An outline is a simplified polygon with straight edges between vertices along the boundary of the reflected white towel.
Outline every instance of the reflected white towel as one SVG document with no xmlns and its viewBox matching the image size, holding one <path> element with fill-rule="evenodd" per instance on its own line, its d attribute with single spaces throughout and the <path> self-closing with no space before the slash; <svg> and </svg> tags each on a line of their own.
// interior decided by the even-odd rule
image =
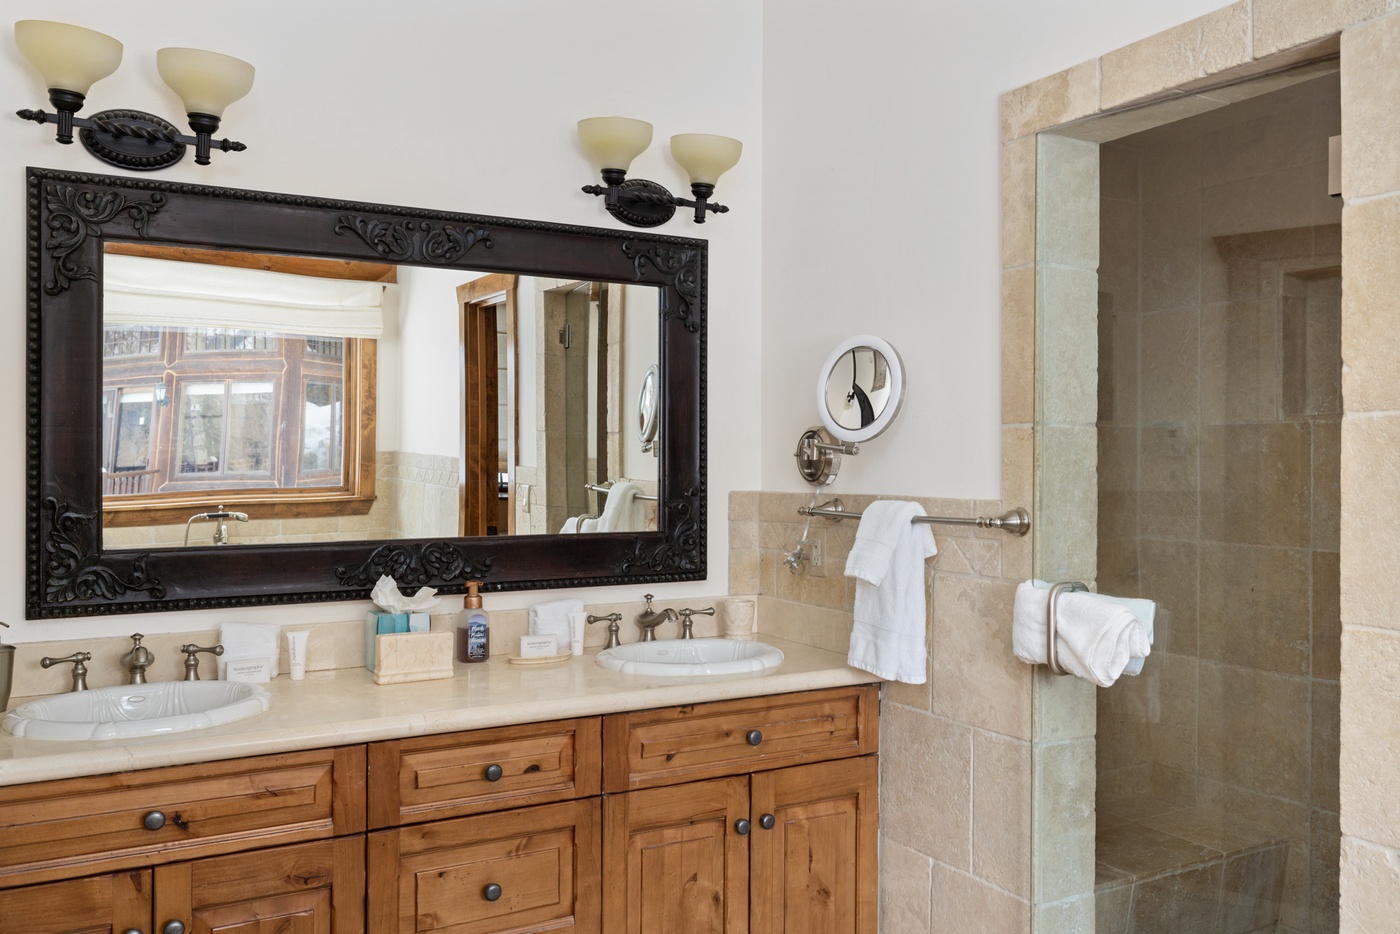
<svg viewBox="0 0 1400 934">
<path fill-rule="evenodd" d="M 579 532 L 580 517 L 576 516 L 567 519 L 560 530 L 560 534 L 573 534 Z"/>
<path fill-rule="evenodd" d="M 602 513 L 598 518 L 595 531 L 600 532 L 627 531 L 636 531 L 641 529 L 640 518 L 637 513 L 637 502 L 636 497 L 640 490 L 637 484 L 625 480 L 621 480 L 614 483 L 607 491 Z"/>
<path fill-rule="evenodd" d="M 531 606 L 528 613 L 528 635 L 555 635 L 556 645 L 563 649 L 570 646 L 572 639 L 572 628 L 569 614 L 583 612 L 584 606 L 583 601 L 576 599 L 563 599 L 541 603 Z"/>
<path fill-rule="evenodd" d="M 845 569 L 846 576 L 857 578 L 853 626 L 847 663 L 887 679 L 919 684 L 927 680 L 925 640 L 926 623 L 925 562 L 938 551 L 929 525 L 911 520 L 926 513 L 918 503 L 877 500 L 864 511 Z"/>
<path fill-rule="evenodd" d="M 1150 601 L 1081 592 L 1061 593 L 1057 610 L 1057 654 L 1061 667 L 1102 687 L 1109 687 L 1128 669 L 1130 661 L 1137 659 L 1137 671 L 1141 671 L 1141 660 L 1151 653 L 1150 626 L 1156 605 Z M 1049 583 L 1036 580 L 1018 584 L 1013 612 L 1013 650 L 1017 657 L 1030 664 L 1043 664 L 1047 661 L 1046 644 Z M 1149 618 L 1145 626 L 1139 613 Z"/>
</svg>

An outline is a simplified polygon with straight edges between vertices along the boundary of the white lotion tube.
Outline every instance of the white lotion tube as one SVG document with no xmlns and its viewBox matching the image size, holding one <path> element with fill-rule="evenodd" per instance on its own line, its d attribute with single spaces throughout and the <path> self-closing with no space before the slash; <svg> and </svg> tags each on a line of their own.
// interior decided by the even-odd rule
<svg viewBox="0 0 1400 934">
<path fill-rule="evenodd" d="M 583 655 L 583 639 L 587 613 L 574 611 L 569 613 L 570 633 L 570 647 L 572 655 L 579 656 Z"/>
<path fill-rule="evenodd" d="M 286 641 L 288 645 L 290 676 L 292 680 L 303 680 L 305 676 L 306 652 L 310 631 L 285 632 Z"/>
</svg>

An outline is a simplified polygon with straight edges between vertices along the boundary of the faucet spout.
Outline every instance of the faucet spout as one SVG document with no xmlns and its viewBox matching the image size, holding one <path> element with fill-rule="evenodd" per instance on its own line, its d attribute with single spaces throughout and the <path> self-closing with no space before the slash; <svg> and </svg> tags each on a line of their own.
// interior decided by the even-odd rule
<svg viewBox="0 0 1400 934">
<path fill-rule="evenodd" d="M 635 619 L 642 631 L 641 641 L 656 641 L 655 629 L 664 621 L 679 619 L 678 615 L 674 609 L 668 607 L 659 611 L 652 608 L 651 602 L 655 597 L 651 594 L 645 594 L 646 607 Z"/>
<path fill-rule="evenodd" d="M 145 674 L 146 670 L 154 661 L 154 654 L 147 648 L 142 645 L 143 633 L 132 634 L 133 648 L 122 656 L 121 661 L 130 674 L 129 684 L 143 684 L 148 683 Z"/>
</svg>

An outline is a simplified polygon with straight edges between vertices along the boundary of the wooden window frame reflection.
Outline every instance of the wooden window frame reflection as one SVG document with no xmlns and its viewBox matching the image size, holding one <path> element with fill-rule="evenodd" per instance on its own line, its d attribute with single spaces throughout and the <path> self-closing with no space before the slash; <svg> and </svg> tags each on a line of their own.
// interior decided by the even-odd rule
<svg viewBox="0 0 1400 934">
<path fill-rule="evenodd" d="M 207 510 L 212 504 L 247 513 L 252 520 L 302 519 L 368 515 L 375 501 L 377 447 L 376 436 L 377 341 L 346 338 L 345 342 L 344 377 L 345 428 L 342 482 L 333 486 L 277 489 L 225 487 L 149 494 L 105 496 L 102 501 L 103 525 L 114 528 L 183 524 L 193 513 Z M 398 279 L 393 265 L 265 254 L 238 253 L 109 241 L 105 252 L 188 262 L 262 269 L 311 276 L 391 283 Z M 294 388 L 300 398 L 305 394 L 305 378 Z M 299 473 L 300 451 L 294 455 Z"/>
</svg>

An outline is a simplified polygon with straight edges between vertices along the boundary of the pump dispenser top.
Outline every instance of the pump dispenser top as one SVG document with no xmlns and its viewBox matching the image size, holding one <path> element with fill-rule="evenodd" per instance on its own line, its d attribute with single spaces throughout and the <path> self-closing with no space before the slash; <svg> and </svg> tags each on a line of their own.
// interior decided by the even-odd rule
<svg viewBox="0 0 1400 934">
<path fill-rule="evenodd" d="M 456 637 L 457 661 L 467 663 L 481 662 L 489 659 L 489 625 L 487 615 L 482 608 L 482 599 L 478 592 L 481 582 L 477 581 L 465 581 L 468 592 L 464 600 L 465 623 L 458 626 Z"/>
</svg>

